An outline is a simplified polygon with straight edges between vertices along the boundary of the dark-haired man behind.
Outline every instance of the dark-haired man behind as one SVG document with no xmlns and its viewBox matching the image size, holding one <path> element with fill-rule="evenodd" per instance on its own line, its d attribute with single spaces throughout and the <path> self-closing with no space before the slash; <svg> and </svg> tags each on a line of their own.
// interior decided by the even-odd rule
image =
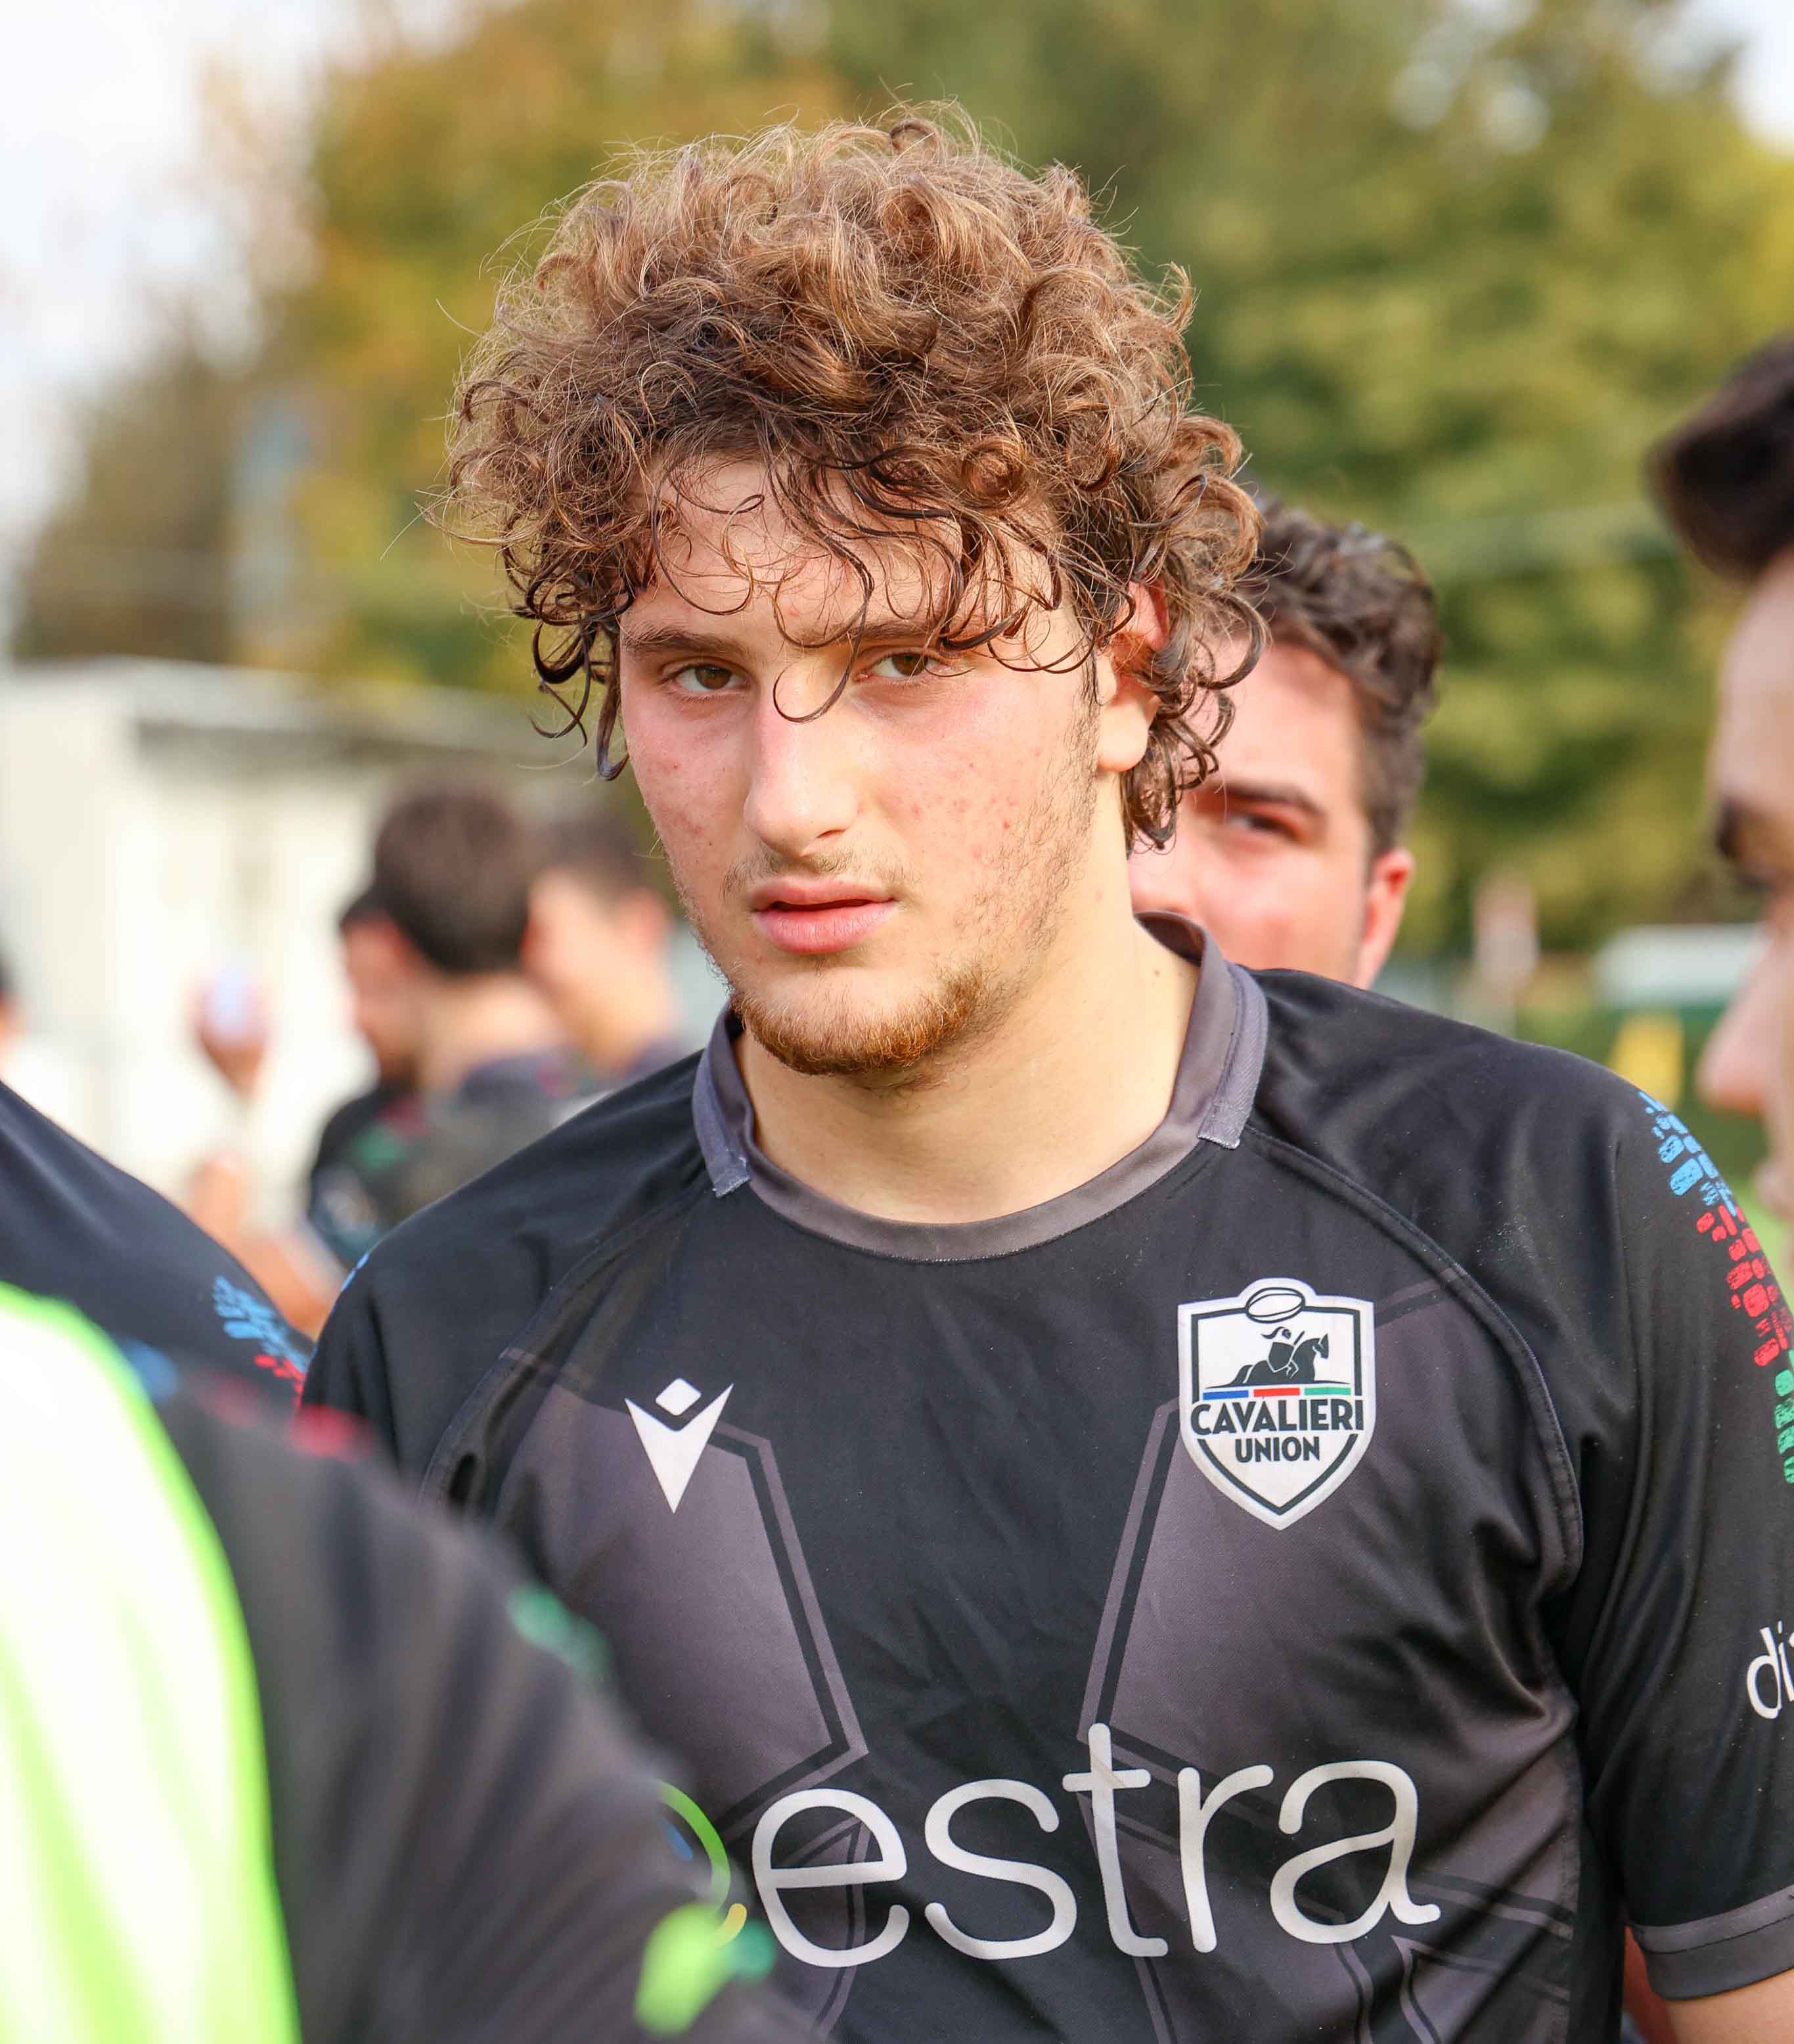
<svg viewBox="0 0 1794 2044">
<path fill-rule="evenodd" d="M 1136 851 L 1130 873 L 1136 909 L 1181 912 L 1212 932 L 1229 957 L 1254 968 L 1296 968 L 1369 987 L 1382 968 L 1399 928 L 1416 861 L 1403 840 L 1423 774 L 1422 727 L 1433 705 L 1441 642 L 1431 586 L 1406 551 L 1358 524 L 1341 525 L 1267 498 L 1254 582 L 1254 601 L 1271 638 L 1254 670 L 1231 691 L 1235 718 L 1220 744 L 1216 772 L 1184 798 L 1172 846 Z"/>
<path fill-rule="evenodd" d="M 1696 557 L 1748 592 L 1721 665 L 1719 716 L 1708 764 L 1720 852 L 1762 900 L 1763 952 L 1708 1043 L 1698 1078 L 1711 1105 L 1761 1119 L 1771 1151 L 1759 1182 L 1766 1202 L 1786 1218 L 1794 1208 L 1794 332 L 1788 332 L 1748 359 L 1705 405 L 1653 451 L 1650 479 L 1677 533 Z"/>
<path fill-rule="evenodd" d="M 424 788 L 399 801 L 376 836 L 371 882 L 358 903 L 357 922 L 378 941 L 409 980 L 414 1088 L 390 1103 L 314 1170 L 308 1217 L 312 1230 L 348 1271 L 390 1228 L 546 1132 L 595 1089 L 592 1074 L 522 963 L 533 888 L 543 870 L 546 851 L 540 834 L 497 796 L 475 786 Z"/>
</svg>

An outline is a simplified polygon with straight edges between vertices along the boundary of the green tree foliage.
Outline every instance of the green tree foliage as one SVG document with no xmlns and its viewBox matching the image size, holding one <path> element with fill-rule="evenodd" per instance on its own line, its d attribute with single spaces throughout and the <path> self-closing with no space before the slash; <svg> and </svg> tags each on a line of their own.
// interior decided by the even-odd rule
<svg viewBox="0 0 1794 2044">
<path fill-rule="evenodd" d="M 1190 337 L 1201 399 L 1238 425 L 1265 486 L 1404 539 L 1441 582 L 1453 655 L 1419 836 L 1423 867 L 1408 939 L 1417 950 L 1462 942 L 1476 878 L 1497 866 L 1527 872 L 1539 890 L 1548 943 L 1581 944 L 1619 924 L 1692 905 L 1702 868 L 1700 764 L 1722 605 L 1677 559 L 1643 500 L 1638 466 L 1646 445 L 1794 308 L 1794 165 L 1742 131 L 1718 69 L 1673 63 L 1672 0 L 471 0 L 461 33 L 429 49 L 401 47 L 336 79 L 320 111 L 309 165 L 315 251 L 308 280 L 274 309 L 265 381 L 298 390 L 312 450 L 295 493 L 306 562 L 286 634 L 254 633 L 251 652 L 332 674 L 528 688 L 528 661 L 487 559 L 451 551 L 417 515 L 442 462 L 443 413 L 462 352 L 487 320 L 507 241 L 633 144 L 881 106 L 895 95 L 956 97 L 1028 160 L 1074 163 L 1147 259 L 1184 264 L 1200 294 Z M 98 436 L 89 525 L 128 444 L 110 425 Z M 163 424 L 140 396 L 125 412 L 151 439 Z M 40 558 L 53 565 L 79 549 L 53 535 Z"/>
<path fill-rule="evenodd" d="M 494 619 L 502 597 L 489 559 L 451 549 L 419 517 L 420 501 L 440 474 L 447 405 L 463 352 L 490 320 L 497 278 L 532 240 L 524 230 L 634 145 L 753 129 L 772 116 L 824 117 L 842 107 L 840 88 L 801 21 L 778 13 L 687 0 L 526 0 L 473 13 L 467 33 L 442 49 L 398 52 L 376 66 L 343 75 L 322 112 L 312 160 L 318 245 L 313 278 L 291 302 L 278 344 L 279 360 L 317 393 L 317 457 L 302 486 L 302 517 L 339 598 L 325 632 L 303 651 L 309 663 L 345 678 L 382 676 L 509 688 L 530 686 L 528 662 L 519 632 Z"/>
<path fill-rule="evenodd" d="M 14 651 L 21 659 L 71 659 L 122 653 L 214 662 L 229 657 L 233 467 L 237 445 L 238 393 L 233 380 L 194 346 L 179 344 L 109 394 L 88 420 L 80 487 L 38 533 L 22 574 Z"/>
<path fill-rule="evenodd" d="M 1408 938 L 1419 949 L 1462 937 L 1475 878 L 1496 866 L 1525 871 L 1537 886 L 1548 942 L 1577 943 L 1684 900 L 1702 863 L 1700 778 L 1715 621 L 1644 505 L 1638 465 L 1645 445 L 1794 309 L 1794 166 L 1742 132 L 1718 67 L 1674 68 L 1669 0 L 1550 0 L 1502 11 L 1419 0 L 911 0 L 901 10 L 839 10 L 833 52 L 861 90 L 950 90 L 1008 128 L 1021 154 L 1078 164 L 1151 259 L 1181 262 L 1200 292 L 1191 344 L 1204 396 L 1240 428 L 1261 482 L 1335 515 L 1362 517 L 1409 542 L 1441 582 L 1452 658 L 1420 831 L 1423 870 Z"/>
</svg>

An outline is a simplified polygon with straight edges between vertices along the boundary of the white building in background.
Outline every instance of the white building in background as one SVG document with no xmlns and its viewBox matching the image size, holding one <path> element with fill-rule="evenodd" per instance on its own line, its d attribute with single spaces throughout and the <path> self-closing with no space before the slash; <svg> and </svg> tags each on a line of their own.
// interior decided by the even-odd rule
<svg viewBox="0 0 1794 2044">
<path fill-rule="evenodd" d="M 156 662 L 120 660 L 0 670 L 0 937 L 27 1016 L 27 1035 L 6 1074 L 25 1093 L 117 1163 L 173 1193 L 197 1158 L 224 1143 L 247 1153 L 262 1205 L 277 1211 L 290 1199 L 328 1108 L 371 1082 L 367 1058 L 349 1028 L 335 927 L 339 911 L 366 879 L 373 828 L 398 786 L 422 777 L 484 775 L 530 806 L 605 797 L 582 755 L 537 737 L 521 705 L 440 690 L 331 690 L 275 675 Z M 275 1030 L 261 1101 L 246 1118 L 192 1045 L 194 998 L 221 969 L 249 974 L 264 994 Z"/>
</svg>

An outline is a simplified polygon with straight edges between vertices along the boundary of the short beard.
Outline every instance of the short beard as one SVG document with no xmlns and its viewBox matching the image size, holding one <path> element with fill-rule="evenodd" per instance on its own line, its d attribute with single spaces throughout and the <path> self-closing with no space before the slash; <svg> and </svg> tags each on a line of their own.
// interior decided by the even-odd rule
<svg viewBox="0 0 1794 2044">
<path fill-rule="evenodd" d="M 746 1029 L 775 1058 L 802 1075 L 876 1079 L 911 1076 L 949 1047 L 957 1047 L 993 1026 L 1014 1001 L 1001 997 L 988 970 L 975 962 L 952 970 L 907 1012 L 859 1023 L 827 1017 L 797 1019 L 770 1009 L 740 987 L 732 988 L 733 1004 Z"/>
</svg>

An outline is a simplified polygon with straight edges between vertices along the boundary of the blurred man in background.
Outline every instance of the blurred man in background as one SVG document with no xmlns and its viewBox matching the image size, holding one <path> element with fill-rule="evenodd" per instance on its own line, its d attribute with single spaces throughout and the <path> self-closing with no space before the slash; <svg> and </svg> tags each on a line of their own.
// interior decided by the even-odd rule
<svg viewBox="0 0 1794 2044">
<path fill-rule="evenodd" d="M 506 802 L 482 788 L 450 786 L 422 790 L 399 801 L 378 832 L 364 917 L 386 952 L 386 967 L 409 987 L 392 1005 L 413 1021 L 412 1091 L 380 1112 L 315 1174 L 308 1222 L 346 1273 L 387 1229 L 549 1130 L 594 1090 L 593 1076 L 546 997 L 523 970 L 532 892 L 544 869 L 541 838 Z"/>
<path fill-rule="evenodd" d="M 684 1055 L 679 1003 L 669 962 L 674 920 L 663 897 L 648 881 L 643 858 L 620 820 L 594 806 L 562 817 L 545 832 L 544 866 L 531 891 L 528 929 L 523 954 L 525 969 L 548 997 L 562 1024 L 607 1092 L 629 1085 Z"/>
<path fill-rule="evenodd" d="M 366 888 L 343 909 L 338 921 L 342 968 L 350 991 L 352 1024 L 375 1061 L 375 1083 L 335 1108 L 323 1125 L 307 1178 L 306 1210 L 319 1209 L 333 1172 L 344 1167 L 355 1143 L 381 1117 L 409 1101 L 415 1088 L 424 966 Z M 248 1167 L 241 1155 L 225 1150 L 207 1157 L 190 1173 L 185 1196 L 186 1209 L 201 1226 L 252 1269 L 294 1324 L 315 1334 L 341 1280 L 337 1257 L 307 1231 L 265 1232 L 251 1227 L 248 1213 L 251 1191 Z M 247 1108 L 260 1090 L 271 1041 L 271 1021 L 258 989 L 238 971 L 219 974 L 195 1005 L 194 1040 L 205 1057 Z"/>
<path fill-rule="evenodd" d="M 363 1132 L 416 1090 L 424 970 L 421 961 L 369 889 L 364 889 L 347 905 L 338 920 L 343 969 L 351 993 L 352 1024 L 375 1060 L 375 1083 L 336 1109 L 323 1125 L 309 1177 L 309 1204 L 317 1201 L 321 1176 L 340 1163 Z"/>
<path fill-rule="evenodd" d="M 15 2044 L 570 2044 L 680 2036 L 697 2044 L 795 2044 L 801 2030 L 736 1977 L 759 1969 L 753 1939 L 728 1937 L 713 1869 L 674 1853 L 661 1788 L 591 1685 L 603 1650 L 542 1592 L 526 1588 L 447 1521 L 417 1512 L 371 1470 L 299 1452 L 267 1431 L 232 1424 L 187 1390 L 154 1405 L 118 1352 L 76 1313 L 0 1286 L 0 1535 L 13 1561 L 0 1578 L 0 2029 Z"/>
<path fill-rule="evenodd" d="M 1780 337 L 1744 363 L 1704 406 L 1654 450 L 1650 468 L 1658 495 L 1678 536 L 1696 558 L 1748 592 L 1721 664 L 1718 720 L 1708 763 L 1719 851 L 1762 901 L 1763 954 L 1708 1043 L 1698 1074 L 1701 1093 L 1713 1107 L 1761 1119 L 1771 1152 L 1758 1181 L 1765 1201 L 1784 1219 L 1790 1214 L 1794 1153 L 1794 332 Z"/>
<path fill-rule="evenodd" d="M 524 972 L 524 954 L 547 851 L 540 834 L 501 798 L 482 787 L 451 785 L 419 789 L 396 803 L 377 832 L 371 882 L 344 911 L 340 924 L 355 1025 L 375 1058 L 377 1085 L 340 1107 L 325 1125 L 310 1175 L 302 1228 L 258 1231 L 246 1221 L 247 1177 L 240 1159 L 213 1157 L 195 1172 L 186 1203 L 195 1219 L 254 1271 L 294 1324 L 312 1333 L 321 1325 L 345 1275 L 389 1228 L 551 1129 L 601 1087 L 543 989 Z M 198 1040 L 214 1065 L 242 1097 L 252 1097 L 267 1050 L 266 1022 L 236 1038 L 207 1024 L 202 1004 Z M 557 977 L 574 989 L 585 983 L 572 962 L 560 962 Z"/>
<path fill-rule="evenodd" d="M 1403 840 L 1423 774 L 1422 727 L 1434 704 L 1441 642 L 1431 586 L 1404 549 L 1357 524 L 1343 526 L 1266 499 L 1254 596 L 1271 640 L 1254 670 L 1231 692 L 1235 717 L 1220 747 L 1218 770 L 1183 799 L 1172 846 L 1136 851 L 1130 872 L 1136 909 L 1176 912 L 1212 932 L 1227 956 L 1254 969 L 1299 968 L 1367 988 L 1376 980 L 1397 934 L 1416 860 Z"/>
</svg>

